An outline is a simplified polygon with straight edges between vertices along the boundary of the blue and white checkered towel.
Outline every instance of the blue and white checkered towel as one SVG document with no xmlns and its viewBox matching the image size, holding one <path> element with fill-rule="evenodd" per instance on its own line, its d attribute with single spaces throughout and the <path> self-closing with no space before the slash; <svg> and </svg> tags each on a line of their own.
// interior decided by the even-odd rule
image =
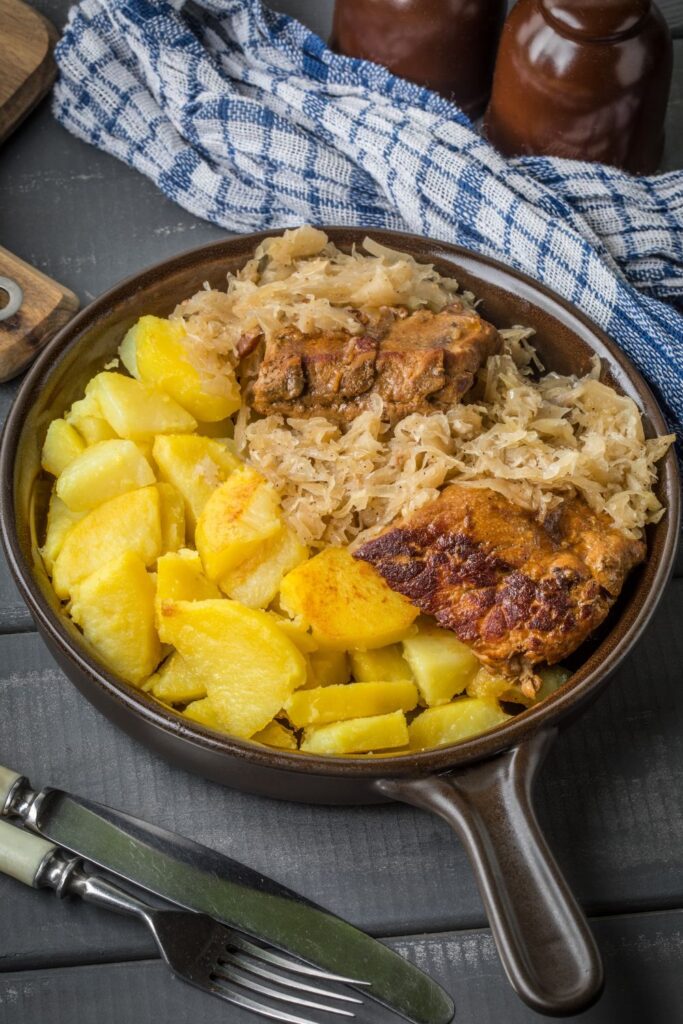
<svg viewBox="0 0 683 1024">
<path fill-rule="evenodd" d="M 372 64 L 332 53 L 320 38 L 290 18 L 270 11 L 258 0 L 178 0 L 85 0 L 75 7 L 56 53 L 61 74 L 55 92 L 55 115 L 69 130 L 148 175 L 166 194 L 192 212 L 237 232 L 308 222 L 403 228 L 466 246 L 523 270 L 577 305 L 619 343 L 656 389 L 674 428 L 683 437 L 683 316 L 673 305 L 683 309 L 683 171 L 639 180 L 601 165 L 544 158 L 504 159 L 477 133 L 460 109 L 433 93 L 413 85 Z"/>
</svg>

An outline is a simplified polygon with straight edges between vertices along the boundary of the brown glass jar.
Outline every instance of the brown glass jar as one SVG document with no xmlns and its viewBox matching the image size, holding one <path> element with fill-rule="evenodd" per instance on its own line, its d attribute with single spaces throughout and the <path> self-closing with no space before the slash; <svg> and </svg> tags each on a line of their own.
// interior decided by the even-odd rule
<svg viewBox="0 0 683 1024">
<path fill-rule="evenodd" d="M 490 103 L 485 118 L 485 131 L 490 140 L 506 155 L 539 154 L 603 162 L 640 175 L 656 171 L 663 150 L 665 117 L 670 87 L 673 55 L 670 32 L 656 4 L 644 0 L 519 0 L 505 23 L 497 60 Z"/>
<path fill-rule="evenodd" d="M 496 51 L 506 9 L 506 0 L 336 0 L 331 47 L 346 55 L 366 59 L 383 65 L 397 75 L 434 90 L 457 103 L 471 118 L 482 114 L 489 97 Z"/>
</svg>

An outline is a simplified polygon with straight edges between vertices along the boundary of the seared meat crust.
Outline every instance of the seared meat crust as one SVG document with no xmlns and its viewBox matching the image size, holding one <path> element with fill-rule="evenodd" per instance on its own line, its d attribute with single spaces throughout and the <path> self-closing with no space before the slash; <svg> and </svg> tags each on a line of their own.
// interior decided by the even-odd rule
<svg viewBox="0 0 683 1024">
<path fill-rule="evenodd" d="M 434 501 L 353 552 L 355 556 L 372 564 L 391 586 L 469 645 L 489 668 L 510 677 L 524 677 L 533 690 L 533 667 L 543 662 L 554 664 L 571 654 L 603 621 L 619 593 L 630 569 L 645 557 L 645 544 L 628 539 L 614 527 L 606 514 L 593 513 L 581 498 L 567 499 L 541 523 L 494 490 L 451 486 Z"/>
<path fill-rule="evenodd" d="M 489 356 L 500 350 L 500 338 L 496 329 L 459 301 L 438 313 L 422 310 L 409 315 L 404 311 L 386 309 L 375 322 L 366 324 L 364 332 L 356 336 L 344 331 L 328 331 L 305 335 L 295 327 L 286 328 L 268 342 L 256 378 L 248 387 L 248 399 L 257 413 L 304 417 L 321 415 L 341 423 L 349 422 L 365 408 L 370 395 L 379 394 L 385 403 L 385 416 L 393 422 L 413 412 L 426 412 L 446 408 L 458 401 L 471 386 L 477 371 Z"/>
</svg>

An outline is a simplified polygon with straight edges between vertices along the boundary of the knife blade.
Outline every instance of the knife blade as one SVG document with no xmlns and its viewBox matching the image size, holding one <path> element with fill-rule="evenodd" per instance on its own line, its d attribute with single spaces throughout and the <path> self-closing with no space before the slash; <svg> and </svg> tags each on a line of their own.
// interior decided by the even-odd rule
<svg viewBox="0 0 683 1024">
<path fill-rule="evenodd" d="M 0 815 L 22 819 L 27 828 L 144 889 L 185 908 L 203 913 L 238 931 L 272 945 L 326 971 L 369 982 L 366 994 L 416 1024 L 448 1024 L 455 1013 L 453 1002 L 445 991 L 431 978 L 378 941 L 304 897 L 243 864 L 183 836 L 101 804 L 49 787 L 35 793 L 26 778 L 0 765 Z"/>
</svg>

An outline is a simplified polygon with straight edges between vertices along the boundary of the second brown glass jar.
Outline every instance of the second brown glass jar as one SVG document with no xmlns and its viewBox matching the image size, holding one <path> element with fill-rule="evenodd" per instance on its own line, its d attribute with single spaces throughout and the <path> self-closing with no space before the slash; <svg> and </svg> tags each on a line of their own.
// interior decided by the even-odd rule
<svg viewBox="0 0 683 1024">
<path fill-rule="evenodd" d="M 436 91 L 455 102 L 473 118 L 482 113 L 489 96 L 497 47 L 506 9 L 506 0 L 336 0 L 331 46 L 345 55 L 366 59 L 383 65 L 395 74 Z"/>
</svg>

